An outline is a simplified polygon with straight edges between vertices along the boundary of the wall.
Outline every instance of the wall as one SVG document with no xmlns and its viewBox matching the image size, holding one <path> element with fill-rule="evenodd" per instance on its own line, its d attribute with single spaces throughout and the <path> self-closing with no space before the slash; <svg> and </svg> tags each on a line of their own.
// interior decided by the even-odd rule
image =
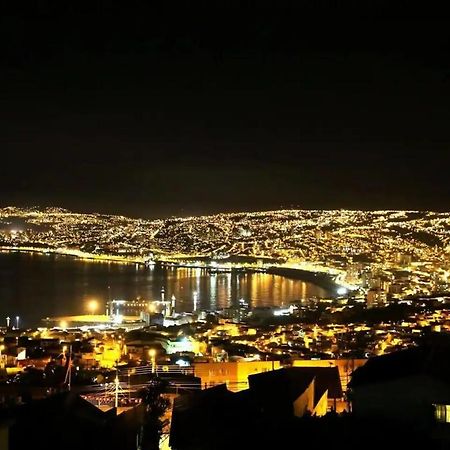
<svg viewBox="0 0 450 450">
<path fill-rule="evenodd" d="M 313 380 L 305 391 L 294 401 L 293 406 L 294 414 L 296 417 L 300 417 L 304 416 L 307 411 L 312 413 L 314 409 L 314 378 Z"/>
<path fill-rule="evenodd" d="M 314 400 L 316 401 L 318 400 L 316 406 L 313 411 L 313 414 L 320 417 L 320 416 L 324 416 L 327 412 L 328 408 L 328 391 L 325 391 L 320 400 L 316 399 Z"/>
<path fill-rule="evenodd" d="M 279 361 L 253 361 L 251 362 L 224 362 L 194 363 L 194 372 L 195 376 L 200 377 L 202 381 L 202 387 L 218 384 L 227 383 L 228 389 L 235 392 L 248 388 L 248 376 L 254 374 L 281 368 Z"/>
<path fill-rule="evenodd" d="M 328 359 L 326 360 L 294 360 L 292 364 L 293 367 L 333 367 L 337 366 L 340 374 L 342 389 L 344 393 L 347 389 L 347 382 L 350 381 L 352 372 L 357 368 L 364 365 L 367 361 L 367 359 Z"/>
</svg>

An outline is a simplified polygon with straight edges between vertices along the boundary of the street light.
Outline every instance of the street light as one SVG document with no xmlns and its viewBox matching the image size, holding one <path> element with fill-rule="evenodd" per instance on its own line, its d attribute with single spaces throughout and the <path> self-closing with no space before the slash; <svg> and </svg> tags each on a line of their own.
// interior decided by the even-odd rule
<svg viewBox="0 0 450 450">
<path fill-rule="evenodd" d="M 342 286 L 337 289 L 337 294 L 341 296 L 342 296 L 346 295 L 348 291 L 347 290 L 345 287 Z"/>
<path fill-rule="evenodd" d="M 68 359 L 66 354 L 68 349 L 67 345 L 64 345 L 62 351 L 64 364 L 67 364 L 67 369 L 65 377 L 64 384 L 68 383 L 67 384 L 68 389 L 70 392 L 71 388 L 71 380 L 72 360 L 72 345 L 69 346 L 69 352 Z"/>
<path fill-rule="evenodd" d="M 5 348 L 5 346 L 4 345 L 0 345 L 0 368 L 4 368 L 3 361 L 3 357 L 2 352 Z"/>
<path fill-rule="evenodd" d="M 97 300 L 90 300 L 88 304 L 88 308 L 92 315 L 93 314 L 97 311 L 99 305 Z"/>
<path fill-rule="evenodd" d="M 149 355 L 151 359 L 152 369 L 152 373 L 155 373 L 156 369 L 156 350 L 154 349 L 150 349 L 149 351 Z"/>
</svg>

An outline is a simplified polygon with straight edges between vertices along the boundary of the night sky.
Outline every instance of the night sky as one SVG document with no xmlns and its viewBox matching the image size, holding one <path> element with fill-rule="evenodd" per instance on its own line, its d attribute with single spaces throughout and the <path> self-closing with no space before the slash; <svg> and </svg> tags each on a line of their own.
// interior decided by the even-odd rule
<svg viewBox="0 0 450 450">
<path fill-rule="evenodd" d="M 450 25 L 424 11 L 405 10 L 407 2 L 393 11 L 388 1 L 358 6 L 362 2 L 315 2 L 291 2 L 295 7 L 265 2 L 174 2 L 166 8 L 147 6 L 155 2 L 129 1 L 123 10 L 112 1 L 67 2 L 47 1 L 26 2 L 27 10 L 6 4 L 0 12 L 0 206 L 53 205 L 81 211 L 94 211 L 151 217 L 286 207 L 313 208 L 396 208 L 448 210 L 450 194 L 449 172 L 450 118 Z"/>
</svg>

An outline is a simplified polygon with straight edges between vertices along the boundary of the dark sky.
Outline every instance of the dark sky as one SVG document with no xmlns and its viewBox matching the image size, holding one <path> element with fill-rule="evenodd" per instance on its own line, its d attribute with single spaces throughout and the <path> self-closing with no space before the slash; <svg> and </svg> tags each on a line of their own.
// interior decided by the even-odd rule
<svg viewBox="0 0 450 450">
<path fill-rule="evenodd" d="M 450 28 L 447 20 L 422 10 L 414 11 L 402 1 L 395 11 L 389 2 L 294 2 L 290 5 L 272 2 L 197 2 L 171 3 L 165 10 L 146 1 L 123 2 L 123 9 L 111 0 L 80 2 L 45 1 L 1 7 L 0 16 L 0 183 L 0 205 L 57 205 L 81 211 L 111 212 L 146 217 L 239 210 L 253 210 L 293 206 L 307 208 L 378 208 L 449 209 L 450 187 L 448 173 L 450 134 Z"/>
</svg>

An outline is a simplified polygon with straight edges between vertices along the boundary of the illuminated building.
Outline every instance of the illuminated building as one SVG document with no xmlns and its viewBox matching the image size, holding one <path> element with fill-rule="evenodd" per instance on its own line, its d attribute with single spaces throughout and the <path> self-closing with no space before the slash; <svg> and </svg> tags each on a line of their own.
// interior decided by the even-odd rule
<svg viewBox="0 0 450 450">
<path fill-rule="evenodd" d="M 332 359 L 306 360 L 304 359 L 300 360 L 296 360 L 292 361 L 292 367 L 337 367 L 339 371 L 339 374 L 343 392 L 347 391 L 347 386 L 353 372 L 359 367 L 363 366 L 367 361 L 367 359 L 338 359 L 330 360 Z M 344 407 L 347 405 L 341 405 Z"/>
<path fill-rule="evenodd" d="M 254 374 L 279 369 L 280 365 L 280 361 L 240 361 L 236 362 L 216 362 L 194 363 L 194 375 L 202 379 L 202 386 L 207 387 L 225 383 L 231 391 L 239 391 L 248 387 L 248 377 Z"/>
<path fill-rule="evenodd" d="M 335 400 L 341 399 L 343 395 L 337 367 L 292 367 L 248 376 L 250 389 L 258 400 L 259 405 L 270 414 L 288 418 L 293 415 L 297 417 L 302 417 L 307 414 L 322 416 L 328 412 L 328 398 Z"/>
<path fill-rule="evenodd" d="M 398 265 L 408 267 L 406 266 L 410 266 L 412 261 L 412 256 L 409 254 L 407 254 L 401 253 L 400 252 L 396 254 L 396 261 Z"/>
<path fill-rule="evenodd" d="M 377 288 L 373 288 L 368 290 L 366 304 L 367 302 L 367 308 L 381 307 L 386 305 L 387 299 L 386 292 L 382 289 Z"/>
</svg>

